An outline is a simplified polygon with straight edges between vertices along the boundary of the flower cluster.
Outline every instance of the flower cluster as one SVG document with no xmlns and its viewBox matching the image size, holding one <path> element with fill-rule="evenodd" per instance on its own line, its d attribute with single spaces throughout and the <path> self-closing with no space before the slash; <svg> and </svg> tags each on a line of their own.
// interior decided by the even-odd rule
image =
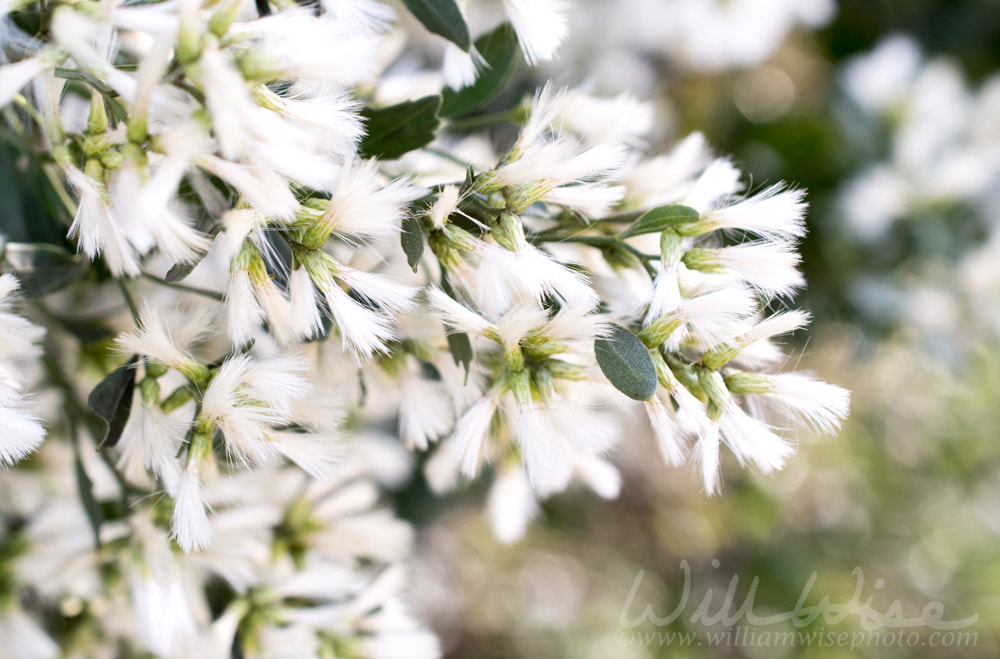
<svg viewBox="0 0 1000 659">
<path fill-rule="evenodd" d="M 783 356 L 773 339 L 805 325 L 807 313 L 779 309 L 803 283 L 795 241 L 804 235 L 804 192 L 780 183 L 747 193 L 731 160 L 714 156 L 698 133 L 661 155 L 643 152 L 654 108 L 626 94 L 610 99 L 548 85 L 502 119 L 517 124 L 505 146 L 462 128 L 501 90 L 520 53 L 530 63 L 551 59 L 566 35 L 567 9 L 563 2 L 502 2 L 506 23 L 472 42 L 465 20 L 480 9 L 447 2 L 413 3 L 414 17 L 449 42 L 441 84 L 432 90 L 392 69 L 403 30 L 388 7 L 371 0 L 323 1 L 316 5 L 244 0 L 120 3 L 111 1 L 4 4 L 5 65 L 0 66 L 0 98 L 13 131 L 36 146 L 35 162 L 64 210 L 46 218 L 61 241 L 21 246 L 12 268 L 33 274 L 32 295 L 73 293 L 35 306 L 51 334 L 46 349 L 52 437 L 2 502 L 0 595 L 12 602 L 0 619 L 20 657 L 55 657 L 55 643 L 92 657 L 146 651 L 165 657 L 437 657 L 437 642 L 407 611 L 402 597 L 412 530 L 378 505 L 380 487 L 399 487 L 412 475 L 411 451 L 430 451 L 424 475 L 437 493 L 494 471 L 487 507 L 498 539 L 515 542 L 541 510 L 539 503 L 581 480 L 603 498 L 617 497 L 622 479 L 608 454 L 635 427 L 655 436 L 666 463 L 697 462 L 706 493 L 718 493 L 725 445 L 740 464 L 776 470 L 793 450 L 786 432 L 804 424 L 831 433 L 847 414 L 848 393 L 805 374 L 776 372 Z M 9 465 L 40 446 L 43 428 L 22 402 L 21 385 L 4 364 L 2 461 Z M 32 356 L 39 332 L 5 307 L 15 279 L 4 274 L 0 322 L 8 331 L 3 358 Z M 105 311 L 94 328 L 88 306 Z"/>
<path fill-rule="evenodd" d="M 1000 135 L 994 119 L 1000 107 L 1000 76 L 991 75 L 970 86 L 957 62 L 945 56 L 927 58 L 914 40 L 901 34 L 883 39 L 874 49 L 848 60 L 840 78 L 853 112 L 843 134 L 860 146 L 867 162 L 838 189 L 838 205 L 851 239 L 862 249 L 875 253 L 902 236 L 917 245 L 918 257 L 901 264 L 890 262 L 896 271 L 882 282 L 858 281 L 854 288 L 854 301 L 864 314 L 882 324 L 905 323 L 939 346 L 944 345 L 949 358 L 959 357 L 951 340 L 942 338 L 970 330 L 996 337 L 1000 323 L 993 306 L 980 301 L 995 296 L 1000 284 L 995 255 L 1000 239 L 996 220 L 1000 199 Z M 962 257 L 958 267 L 953 264 L 956 256 Z"/>
<path fill-rule="evenodd" d="M 439 657 L 437 640 L 410 616 L 403 601 L 405 569 L 401 562 L 412 544 L 412 529 L 377 506 L 378 488 L 359 459 L 344 462 L 337 476 L 321 482 L 290 468 L 269 468 L 217 478 L 203 493 L 216 510 L 207 527 L 214 539 L 211 546 L 192 553 L 178 552 L 164 524 L 171 516 L 169 499 L 146 497 L 130 502 L 127 516 L 101 526 L 98 546 L 84 509 L 75 501 L 74 458 L 68 444 L 48 441 L 35 461 L 44 469 L 20 473 L 19 480 L 2 484 L 4 518 L 27 520 L 21 527 L 3 531 L 5 604 L 0 623 L 9 657 L 116 657 L 124 650 L 164 657 L 230 657 L 235 646 L 247 657 Z M 98 501 L 109 510 L 122 506 L 112 471 L 91 452 L 84 463 Z M 30 588 L 40 604 L 68 621 L 70 630 L 57 645 L 14 593 Z"/>
<path fill-rule="evenodd" d="M 1000 171 L 1000 158 L 997 154 L 998 133 L 993 121 L 1000 99 L 1000 78 L 994 76 L 982 82 L 978 89 L 970 91 L 956 63 L 944 57 L 926 61 L 915 41 L 901 35 L 883 40 L 875 49 L 849 61 L 842 74 L 842 87 L 866 120 L 859 125 L 872 132 L 888 128 L 887 148 L 847 183 L 841 196 L 844 214 L 859 237 L 870 242 L 883 238 L 895 221 L 963 200 L 985 209 L 992 201 Z"/>
<path fill-rule="evenodd" d="M 574 62 L 588 71 L 588 78 L 605 90 L 623 91 L 662 85 L 665 67 L 669 79 L 700 73 L 718 74 L 758 66 L 779 50 L 789 33 L 803 29 L 821 29 L 830 23 L 837 10 L 837 4 L 831 0 L 621 0 L 611 3 L 594 0 L 580 0 L 568 26 L 574 36 L 561 54 L 561 62 Z"/>
</svg>

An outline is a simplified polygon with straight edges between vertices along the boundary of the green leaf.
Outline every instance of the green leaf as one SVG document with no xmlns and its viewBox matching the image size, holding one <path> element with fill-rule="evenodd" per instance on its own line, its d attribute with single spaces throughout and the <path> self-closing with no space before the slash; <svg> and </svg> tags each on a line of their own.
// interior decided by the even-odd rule
<svg viewBox="0 0 1000 659">
<path fill-rule="evenodd" d="M 474 84 L 459 90 L 448 88 L 443 89 L 443 100 L 439 115 L 445 117 L 456 117 L 468 114 L 480 108 L 494 98 L 504 87 L 518 63 L 520 50 L 514 31 L 509 23 L 504 23 L 491 32 L 479 37 L 475 43 L 475 48 L 485 60 L 486 68 L 481 72 Z"/>
<path fill-rule="evenodd" d="M 421 22 L 428 31 L 437 34 L 454 43 L 464 51 L 468 52 L 470 48 L 470 36 L 465 19 L 455 0 L 402 0 L 411 13 Z"/>
<path fill-rule="evenodd" d="M 433 363 L 420 359 L 419 364 L 421 371 L 421 378 L 432 381 L 442 381 L 442 375 L 436 366 Z"/>
<path fill-rule="evenodd" d="M 360 151 L 364 156 L 392 160 L 429 143 L 434 139 L 436 130 L 441 123 L 437 115 L 441 102 L 441 96 L 429 96 L 413 101 L 409 101 L 385 108 L 376 109 L 367 107 L 361 111 L 366 120 L 367 134 L 360 146 Z"/>
<path fill-rule="evenodd" d="M 97 448 L 112 447 L 117 444 L 130 414 L 136 377 L 136 365 L 140 356 L 134 354 L 127 362 L 105 377 L 94 389 L 89 396 L 88 403 L 91 411 L 106 423 L 106 431 Z"/>
<path fill-rule="evenodd" d="M 606 377 L 617 389 L 634 400 L 643 401 L 647 400 L 655 394 L 657 387 L 657 375 L 655 366 L 647 348 L 637 336 L 624 327 L 613 325 L 609 336 L 595 340 L 595 353 L 598 364 Z"/>
<path fill-rule="evenodd" d="M 85 83 L 95 89 L 101 94 L 116 120 L 120 122 L 127 122 L 129 117 L 127 112 L 118 100 L 118 96 L 117 92 L 93 74 L 85 71 L 69 69 L 61 67 L 57 67 L 54 72 L 55 77 L 73 81 L 79 81 Z"/>
<path fill-rule="evenodd" d="M 677 204 L 657 207 L 646 212 L 642 215 L 623 233 L 622 237 L 659 232 L 674 225 L 692 223 L 700 220 L 700 214 L 696 209 L 682 205 Z"/>
<path fill-rule="evenodd" d="M 416 272 L 418 266 L 421 260 L 424 248 L 424 242 L 422 226 L 420 221 L 417 217 L 408 214 L 402 222 L 401 245 L 406 256 L 408 265 Z"/>
<path fill-rule="evenodd" d="M 80 279 L 88 270 L 88 261 L 81 256 L 72 254 L 59 246 L 43 243 L 7 243 L 4 258 L 17 276 L 24 294 L 29 297 L 36 297 L 59 290 Z"/>
<path fill-rule="evenodd" d="M 44 243 L 67 247 L 65 220 L 73 219 L 56 189 L 56 177 L 50 177 L 46 170 L 56 168 L 55 163 L 45 163 L 39 158 L 24 159 L 23 154 L 31 153 L 35 147 L 27 135 L 22 135 L 12 130 L 0 129 L 0 233 L 9 242 Z"/>
<path fill-rule="evenodd" d="M 450 351 L 456 365 L 460 365 L 464 367 L 465 373 L 465 381 L 467 382 L 473 358 L 473 352 L 469 336 L 465 333 L 448 333 L 447 338 Z"/>
<path fill-rule="evenodd" d="M 186 261 L 174 263 L 167 272 L 164 277 L 165 281 L 169 283 L 176 283 L 181 281 L 187 277 L 200 263 L 206 254 L 201 254 L 191 261 Z"/>
<path fill-rule="evenodd" d="M 66 68 L 62 67 L 57 67 L 54 71 L 54 76 L 58 78 L 69 80 L 85 82 L 103 95 L 110 96 L 117 96 L 117 92 L 101 79 L 86 71 Z"/>
</svg>

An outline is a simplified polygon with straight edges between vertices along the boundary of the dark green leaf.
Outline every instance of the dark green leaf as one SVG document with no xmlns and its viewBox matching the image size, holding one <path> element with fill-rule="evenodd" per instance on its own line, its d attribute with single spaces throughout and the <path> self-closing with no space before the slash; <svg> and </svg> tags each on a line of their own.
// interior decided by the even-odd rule
<svg viewBox="0 0 1000 659">
<path fill-rule="evenodd" d="M 402 222 L 401 243 L 404 252 L 407 258 L 408 265 L 416 272 L 422 256 L 424 248 L 424 241 L 422 228 L 420 220 L 412 215 L 407 215 Z"/>
<path fill-rule="evenodd" d="M 27 153 L 31 145 L 26 142 L 22 145 L 13 143 L 18 137 L 12 130 L 0 131 L 0 140 L 11 143 L 0 143 L 0 234 L 4 239 L 17 242 L 33 242 L 37 240 L 31 236 L 31 228 L 42 218 L 33 218 L 30 222 L 24 207 L 28 199 L 22 199 L 40 187 L 41 181 L 30 181 L 29 176 L 36 173 L 37 168 L 31 167 L 35 160 L 22 161 L 21 166 L 16 162 L 19 153 Z"/>
<path fill-rule="evenodd" d="M 450 40 L 467 53 L 470 48 L 470 37 L 467 25 L 456 0 L 402 0 L 407 8 L 425 27 L 429 31 Z"/>
<path fill-rule="evenodd" d="M 5 250 L 5 259 L 18 278 L 24 294 L 29 297 L 36 297 L 62 289 L 80 278 L 88 271 L 88 261 L 79 255 L 75 255 L 56 245 L 41 243 L 7 243 Z"/>
<path fill-rule="evenodd" d="M 470 339 L 468 335 L 464 333 L 449 333 L 447 336 L 448 345 L 456 365 L 460 365 L 464 367 L 465 371 L 465 378 L 467 382 L 470 369 L 473 358 L 473 352 Z"/>
<path fill-rule="evenodd" d="M 165 281 L 169 283 L 174 283 L 179 282 L 186 278 L 199 264 L 205 255 L 203 254 L 192 261 L 186 262 L 178 262 L 172 265 L 164 277 Z"/>
<path fill-rule="evenodd" d="M 127 112 L 118 100 L 118 96 L 117 92 L 93 74 L 85 71 L 57 67 L 54 72 L 55 77 L 73 81 L 79 81 L 85 83 L 95 89 L 101 94 L 116 120 L 120 122 L 126 122 L 129 118 Z"/>
<path fill-rule="evenodd" d="M 367 157 L 376 157 L 389 160 L 398 158 L 431 142 L 440 123 L 437 113 L 441 103 L 441 96 L 429 96 L 413 101 L 409 101 L 385 108 L 365 108 L 362 112 L 366 120 L 366 128 L 367 134 L 360 146 L 361 153 Z"/>
<path fill-rule="evenodd" d="M 625 328 L 617 325 L 612 325 L 612 329 L 608 337 L 595 340 L 595 355 L 602 372 L 617 389 L 634 400 L 646 401 L 655 394 L 657 387 L 657 375 L 655 366 L 647 348 L 636 335 Z"/>
<path fill-rule="evenodd" d="M 117 92 L 103 81 L 101 79 L 86 71 L 57 67 L 54 71 L 54 77 L 65 79 L 84 82 L 92 87 L 103 95 L 110 96 L 117 96 Z"/>
<path fill-rule="evenodd" d="M 475 83 L 460 90 L 444 89 L 440 115 L 444 117 L 457 117 L 475 111 L 490 101 L 502 90 L 516 67 L 520 51 L 515 33 L 509 23 L 504 23 L 492 31 L 478 38 L 475 43 L 475 48 L 483 57 L 487 66 L 479 75 Z"/>
<path fill-rule="evenodd" d="M 419 362 L 422 378 L 431 381 L 442 381 L 442 377 L 440 372 L 434 364 L 428 361 L 420 360 Z"/>
<path fill-rule="evenodd" d="M 693 208 L 679 204 L 656 207 L 644 213 L 621 235 L 624 237 L 659 232 L 674 225 L 697 222 L 700 217 L 699 212 Z"/>
<path fill-rule="evenodd" d="M 28 134 L 23 135 L 16 131 L 0 129 L 0 232 L 9 242 L 38 243 L 49 243 L 65 247 L 69 245 L 66 239 L 66 221 L 73 219 L 55 186 L 63 187 L 45 168 L 52 167 L 52 163 L 46 164 L 39 158 L 24 158 L 23 154 L 32 153 L 35 146 Z"/>
<path fill-rule="evenodd" d="M 134 354 L 127 362 L 105 377 L 94 389 L 89 396 L 88 403 L 92 412 L 106 423 L 107 428 L 104 436 L 98 445 L 98 449 L 115 446 L 120 438 L 131 411 L 136 374 L 136 366 L 139 356 Z"/>
</svg>

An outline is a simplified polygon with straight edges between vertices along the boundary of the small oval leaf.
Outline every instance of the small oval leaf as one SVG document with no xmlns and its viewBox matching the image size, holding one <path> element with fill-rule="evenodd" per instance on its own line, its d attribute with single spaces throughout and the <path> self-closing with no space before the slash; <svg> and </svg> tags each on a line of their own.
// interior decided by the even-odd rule
<svg viewBox="0 0 1000 659">
<path fill-rule="evenodd" d="M 437 34 L 454 43 L 464 51 L 468 52 L 470 48 L 470 37 L 467 24 L 456 0 L 402 0 L 407 8 L 424 26 L 428 31 Z"/>
<path fill-rule="evenodd" d="M 595 355 L 602 372 L 617 389 L 634 400 L 643 401 L 647 400 L 655 394 L 657 387 L 657 375 L 655 366 L 647 348 L 637 336 L 624 327 L 612 324 L 610 334 L 606 337 L 595 340 Z"/>
<path fill-rule="evenodd" d="M 191 261 L 182 261 L 174 263 L 165 274 L 164 279 L 169 283 L 176 283 L 185 279 L 199 265 L 207 254 L 201 254 Z"/>
<path fill-rule="evenodd" d="M 700 220 L 700 213 L 694 208 L 678 204 L 655 207 L 642 215 L 623 233 L 622 237 L 652 233 L 656 233 L 675 225 L 692 223 Z"/>
<path fill-rule="evenodd" d="M 358 149 L 365 157 L 376 157 L 387 160 L 396 159 L 431 142 L 440 123 L 437 113 L 441 103 L 441 97 L 434 95 L 384 108 L 364 108 L 362 113 L 366 121 L 366 135 Z"/>
<path fill-rule="evenodd" d="M 447 338 L 449 349 L 456 365 L 460 365 L 464 367 L 465 373 L 465 381 L 467 382 L 474 355 L 470 339 L 467 333 L 448 333 Z"/>
<path fill-rule="evenodd" d="M 139 359 L 139 355 L 133 355 L 127 362 L 110 373 L 96 386 L 89 396 L 88 403 L 91 411 L 106 423 L 105 435 L 98 444 L 98 449 L 115 446 L 119 440 L 130 414 L 136 377 L 136 365 Z"/>
<path fill-rule="evenodd" d="M 400 238 L 402 248 L 407 258 L 408 265 L 416 272 L 418 266 L 421 260 L 424 248 L 424 241 L 422 228 L 420 220 L 412 215 L 407 215 L 402 222 L 402 229 Z"/>
</svg>

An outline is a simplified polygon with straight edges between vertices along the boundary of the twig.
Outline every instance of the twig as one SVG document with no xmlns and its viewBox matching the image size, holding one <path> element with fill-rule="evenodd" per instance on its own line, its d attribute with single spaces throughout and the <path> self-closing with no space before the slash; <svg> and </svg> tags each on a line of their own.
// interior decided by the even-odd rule
<svg viewBox="0 0 1000 659">
<path fill-rule="evenodd" d="M 146 278 L 161 285 L 176 289 L 182 291 L 207 297 L 219 301 L 224 301 L 224 295 L 217 292 L 174 282 L 169 282 L 162 278 L 147 272 L 142 272 L 140 275 Z"/>
</svg>

